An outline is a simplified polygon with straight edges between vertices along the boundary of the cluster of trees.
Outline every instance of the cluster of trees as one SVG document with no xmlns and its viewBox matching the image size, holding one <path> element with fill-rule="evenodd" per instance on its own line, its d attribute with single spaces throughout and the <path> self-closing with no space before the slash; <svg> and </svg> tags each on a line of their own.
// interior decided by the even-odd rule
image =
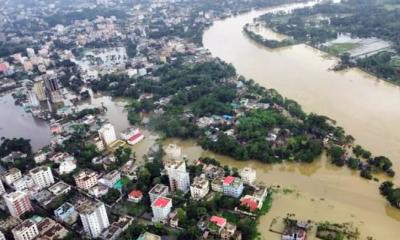
<svg viewBox="0 0 400 240">
<path fill-rule="evenodd" d="M 380 187 L 380 193 L 384 196 L 385 196 L 388 201 L 395 207 L 400 208 L 400 188 L 398 188 L 394 187 L 394 184 L 390 181 L 386 181 L 382 183 Z"/>
<path fill-rule="evenodd" d="M 0 151 L 0 158 L 2 158 L 10 154 L 10 153 L 19 151 L 27 155 L 25 158 L 15 159 L 14 162 L 9 164 L 11 166 L 16 167 L 23 171 L 28 170 L 34 167 L 35 163 L 33 157 L 32 147 L 30 143 L 30 140 L 22 138 L 16 138 L 10 139 L 6 138 L 2 138 L 1 140 Z"/>
<path fill-rule="evenodd" d="M 243 29 L 244 33 L 251 39 L 257 42 L 258 43 L 270 48 L 274 49 L 275 48 L 279 48 L 296 44 L 296 42 L 288 39 L 283 40 L 279 41 L 277 40 L 267 39 L 251 30 L 249 27 L 251 25 L 247 24 L 243 27 Z"/>
</svg>

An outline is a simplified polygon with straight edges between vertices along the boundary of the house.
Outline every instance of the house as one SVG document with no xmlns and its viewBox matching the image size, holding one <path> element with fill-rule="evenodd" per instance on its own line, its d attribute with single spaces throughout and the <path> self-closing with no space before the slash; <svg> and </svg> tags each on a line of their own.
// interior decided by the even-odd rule
<svg viewBox="0 0 400 240">
<path fill-rule="evenodd" d="M 177 210 L 175 210 L 169 214 L 168 217 L 169 221 L 169 225 L 174 228 L 177 228 L 179 225 L 179 221 L 178 214 Z"/>
<path fill-rule="evenodd" d="M 96 185 L 89 189 L 89 193 L 94 196 L 94 197 L 99 198 L 107 194 L 109 190 L 109 187 L 100 183 Z"/>
<path fill-rule="evenodd" d="M 251 185 L 255 182 L 256 178 L 256 170 L 252 168 L 248 167 L 244 167 L 246 168 L 241 169 L 239 173 L 239 174 L 241 178 L 245 184 Z"/>
<path fill-rule="evenodd" d="M 110 188 L 115 188 L 116 184 L 121 180 L 121 175 L 119 171 L 118 170 L 114 170 L 104 175 L 99 181 L 101 183 L 109 187 Z"/>
<path fill-rule="evenodd" d="M 124 131 L 120 134 L 122 139 L 126 141 L 129 145 L 134 145 L 138 143 L 144 139 L 144 135 L 142 133 L 139 128 L 130 128 Z"/>
<path fill-rule="evenodd" d="M 143 196 L 143 193 L 141 191 L 137 190 L 135 190 L 131 191 L 128 195 L 128 201 L 135 202 L 133 203 L 138 203 L 142 200 Z"/>
<path fill-rule="evenodd" d="M 223 181 L 223 191 L 224 195 L 233 197 L 238 198 L 240 197 L 244 189 L 243 182 L 240 178 L 231 176 L 227 176 Z"/>
<path fill-rule="evenodd" d="M 257 199 L 252 196 L 248 195 L 246 195 L 240 199 L 240 206 L 246 208 L 244 209 L 251 211 L 249 212 L 253 212 L 262 207 L 262 202 L 258 201 Z"/>
</svg>

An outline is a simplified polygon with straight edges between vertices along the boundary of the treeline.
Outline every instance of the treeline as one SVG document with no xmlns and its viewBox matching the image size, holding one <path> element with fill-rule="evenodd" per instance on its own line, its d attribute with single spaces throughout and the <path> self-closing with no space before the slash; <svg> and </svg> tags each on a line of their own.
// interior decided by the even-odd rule
<svg viewBox="0 0 400 240">
<path fill-rule="evenodd" d="M 400 208 L 400 189 L 399 187 L 395 187 L 393 183 L 390 181 L 384 181 L 380 186 L 380 193 L 389 201 L 391 205 L 397 208 Z"/>
<path fill-rule="evenodd" d="M 251 39 L 255 41 L 260 44 L 272 49 L 277 48 L 294 45 L 296 42 L 291 40 L 287 40 L 287 39 L 280 41 L 275 40 L 267 39 L 251 30 L 250 30 L 249 26 L 251 25 L 247 24 L 243 27 L 243 32 Z"/>
</svg>

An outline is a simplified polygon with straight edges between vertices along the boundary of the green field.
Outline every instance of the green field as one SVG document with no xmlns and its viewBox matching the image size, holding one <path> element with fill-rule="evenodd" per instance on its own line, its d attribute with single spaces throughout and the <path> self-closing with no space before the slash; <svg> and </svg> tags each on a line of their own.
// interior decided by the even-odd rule
<svg viewBox="0 0 400 240">
<path fill-rule="evenodd" d="M 333 44 L 332 44 L 328 47 L 328 51 L 330 54 L 338 56 L 347 52 L 360 46 L 360 44 L 356 43 L 335 43 Z"/>
</svg>

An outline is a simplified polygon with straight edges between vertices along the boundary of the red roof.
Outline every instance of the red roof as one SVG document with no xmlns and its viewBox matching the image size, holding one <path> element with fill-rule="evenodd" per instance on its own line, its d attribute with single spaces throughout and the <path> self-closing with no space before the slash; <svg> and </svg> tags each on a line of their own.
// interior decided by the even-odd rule
<svg viewBox="0 0 400 240">
<path fill-rule="evenodd" d="M 141 132 L 139 132 L 135 134 L 128 139 L 130 141 L 134 141 L 143 135 Z"/>
<path fill-rule="evenodd" d="M 141 198 L 143 195 L 141 191 L 137 190 L 134 190 L 129 193 L 129 197 L 136 198 Z"/>
<path fill-rule="evenodd" d="M 232 183 L 234 181 L 234 177 L 232 176 L 228 176 L 224 179 L 223 184 L 224 184 L 228 185 Z"/>
<path fill-rule="evenodd" d="M 7 70 L 7 66 L 5 64 L 1 63 L 0 64 L 0 72 L 5 72 Z"/>
<path fill-rule="evenodd" d="M 167 206 L 170 202 L 170 199 L 161 197 L 160 197 L 156 199 L 153 204 L 154 206 L 163 208 Z"/>
<path fill-rule="evenodd" d="M 257 201 L 249 197 L 245 198 L 241 200 L 241 205 L 246 206 L 252 211 L 253 211 L 257 210 L 258 206 L 258 205 Z"/>
<path fill-rule="evenodd" d="M 217 225 L 221 227 L 225 225 L 226 223 L 226 219 L 222 217 L 216 216 L 212 216 L 210 220 L 211 222 L 216 224 Z"/>
</svg>

